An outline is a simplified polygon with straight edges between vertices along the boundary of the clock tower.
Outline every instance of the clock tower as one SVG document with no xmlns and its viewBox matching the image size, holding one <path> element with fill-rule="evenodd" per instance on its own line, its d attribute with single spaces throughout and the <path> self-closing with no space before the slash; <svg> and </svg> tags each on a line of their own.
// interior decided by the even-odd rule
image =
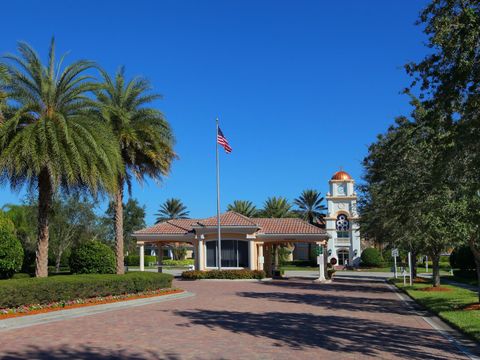
<svg viewBox="0 0 480 360">
<path fill-rule="evenodd" d="M 358 266 L 360 263 L 360 254 L 361 254 L 357 207 L 357 195 L 354 189 L 354 181 L 349 174 L 344 171 L 339 171 L 334 174 L 329 182 L 329 191 L 326 196 L 327 200 L 328 213 L 326 219 L 326 229 L 330 237 L 328 244 L 328 258 L 337 258 L 337 265 L 342 266 Z"/>
</svg>

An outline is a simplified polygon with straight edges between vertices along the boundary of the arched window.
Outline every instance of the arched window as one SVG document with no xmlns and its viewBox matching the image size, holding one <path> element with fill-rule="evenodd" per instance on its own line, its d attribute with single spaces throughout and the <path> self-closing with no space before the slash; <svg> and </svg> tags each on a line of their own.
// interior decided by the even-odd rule
<svg viewBox="0 0 480 360">
<path fill-rule="evenodd" d="M 337 238 L 349 238 L 350 223 L 346 214 L 338 214 L 336 222 Z"/>
</svg>

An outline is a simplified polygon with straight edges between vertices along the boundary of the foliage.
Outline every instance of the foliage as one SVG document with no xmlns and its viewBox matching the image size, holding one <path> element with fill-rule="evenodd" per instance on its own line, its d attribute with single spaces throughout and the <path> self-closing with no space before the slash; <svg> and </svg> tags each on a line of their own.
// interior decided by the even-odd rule
<svg viewBox="0 0 480 360">
<path fill-rule="evenodd" d="M 20 270 L 22 266 L 23 260 L 23 249 L 19 240 L 15 236 L 13 232 L 13 226 L 7 226 L 3 225 L 5 226 L 0 228 L 0 278 L 8 278 L 12 277 L 15 272 Z"/>
<path fill-rule="evenodd" d="M 279 246 L 278 250 L 279 264 L 281 266 L 282 266 L 286 265 L 289 259 L 290 254 L 294 251 L 285 246 Z"/>
<path fill-rule="evenodd" d="M 257 215 L 258 211 L 255 206 L 251 201 L 243 200 L 235 200 L 233 203 L 228 205 L 227 208 L 228 211 L 233 211 L 242 215 L 249 217 L 254 217 Z"/>
<path fill-rule="evenodd" d="M 115 256 L 112 250 L 106 245 L 97 241 L 88 241 L 88 242 L 81 244 L 72 250 L 69 262 L 72 273 L 85 274 L 107 274 L 115 272 Z"/>
<path fill-rule="evenodd" d="M 324 204 L 324 199 L 317 190 L 308 189 L 304 190 L 298 198 L 294 199 L 293 203 L 299 208 L 297 211 L 303 219 L 311 224 L 313 224 L 325 216 L 324 211 L 328 210 Z"/>
<path fill-rule="evenodd" d="M 259 216 L 267 218 L 284 218 L 289 217 L 293 215 L 291 210 L 292 206 L 286 198 L 282 197 L 277 197 L 269 197 L 264 203 L 263 209 L 259 212 Z"/>
<path fill-rule="evenodd" d="M 129 256 L 125 256 L 125 264 L 128 266 L 139 266 L 140 264 L 140 256 L 138 255 L 127 255 Z M 147 266 L 151 263 L 155 264 L 157 262 L 157 258 L 158 257 L 154 256 L 145 255 L 144 258 L 144 265 Z"/>
<path fill-rule="evenodd" d="M 5 119 L 0 125 L 0 182 L 8 182 L 13 189 L 18 189 L 25 185 L 32 189 L 38 188 L 39 226 L 37 256 L 37 276 L 47 276 L 48 246 L 49 237 L 48 228 L 48 217 L 53 194 L 57 188 L 89 190 L 93 192 L 103 189 L 114 191 L 117 185 L 117 175 L 120 171 L 120 154 L 110 130 L 91 116 L 91 103 L 86 95 L 97 87 L 86 73 L 94 64 L 89 61 L 81 60 L 62 68 L 64 56 L 57 62 L 55 55 L 55 44 L 52 40 L 49 52 L 48 62 L 45 66 L 35 51 L 27 43 L 19 43 L 18 48 L 20 56 L 7 55 L 3 64 L 7 69 L 9 79 L 6 87 L 7 105 L 4 112 Z"/>
<path fill-rule="evenodd" d="M 136 239 L 131 235 L 136 231 L 146 227 L 145 219 L 146 213 L 145 206 L 140 206 L 138 200 L 130 197 L 127 202 L 123 204 L 123 234 L 125 245 L 125 250 L 131 253 L 137 251 Z M 101 236 L 108 241 L 115 242 L 115 220 L 114 203 L 110 202 L 104 217 L 100 221 L 101 225 L 105 228 L 104 232 Z"/>
<path fill-rule="evenodd" d="M 186 207 L 179 198 L 170 198 L 165 201 L 161 206 L 159 210 L 155 215 L 157 216 L 156 223 L 169 220 L 176 219 L 187 219 L 189 215 L 189 212 Z"/>
<path fill-rule="evenodd" d="M 169 259 L 167 260 L 163 260 L 163 265 L 170 266 L 175 266 L 184 267 L 192 265 L 194 265 L 194 259 L 175 260 Z"/>
<path fill-rule="evenodd" d="M 367 267 L 377 267 L 382 266 L 383 262 L 383 260 L 380 252 L 375 248 L 367 248 L 362 251 L 361 258 L 361 265 Z"/>
<path fill-rule="evenodd" d="M 241 269 L 243 270 L 220 270 L 200 271 L 196 270 L 190 271 L 184 271 L 182 274 L 182 278 L 186 280 L 211 279 L 232 279 L 230 280 L 239 279 L 262 279 L 266 277 L 265 271 L 255 270 Z"/>
<path fill-rule="evenodd" d="M 465 245 L 454 248 L 450 256 L 450 263 L 451 267 L 455 269 L 468 270 L 472 270 L 476 269 L 476 265 L 474 256 L 469 246 Z"/>
<path fill-rule="evenodd" d="M 38 205 L 28 201 L 21 205 L 7 204 L 2 207 L 5 216 L 6 216 L 13 222 L 15 229 L 15 233 L 18 239 L 21 241 L 22 245 L 26 252 L 35 252 L 36 241 L 37 221 L 36 222 Z"/>
<path fill-rule="evenodd" d="M 173 257 L 176 260 L 185 260 L 185 259 L 187 255 L 187 248 L 184 246 L 172 246 L 171 251 L 172 249 Z"/>
<path fill-rule="evenodd" d="M 69 275 L 55 276 L 47 278 L 13 279 L 5 281 L 0 281 L 0 308 L 13 307 L 32 304 L 46 304 L 57 301 L 64 301 L 102 296 L 115 295 L 134 293 L 171 287 L 173 276 L 165 274 L 142 272 L 133 272 L 120 276 L 111 274 L 95 275 Z"/>
</svg>

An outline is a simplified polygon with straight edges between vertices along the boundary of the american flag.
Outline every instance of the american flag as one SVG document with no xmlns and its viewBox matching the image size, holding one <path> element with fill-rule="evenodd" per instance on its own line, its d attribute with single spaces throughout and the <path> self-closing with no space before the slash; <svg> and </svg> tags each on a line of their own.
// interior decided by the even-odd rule
<svg viewBox="0 0 480 360">
<path fill-rule="evenodd" d="M 223 134 L 220 128 L 218 127 L 217 139 L 217 143 L 221 145 L 224 149 L 227 154 L 231 153 L 232 151 L 232 149 L 229 144 L 227 140 Z"/>
</svg>

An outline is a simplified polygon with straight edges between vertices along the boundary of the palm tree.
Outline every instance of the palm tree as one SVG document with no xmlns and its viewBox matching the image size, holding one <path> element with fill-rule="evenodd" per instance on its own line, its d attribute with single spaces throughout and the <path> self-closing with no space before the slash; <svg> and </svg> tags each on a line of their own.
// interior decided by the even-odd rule
<svg viewBox="0 0 480 360">
<path fill-rule="evenodd" d="M 228 211 L 233 211 L 248 217 L 252 217 L 256 216 L 258 212 L 255 205 L 250 201 L 240 200 L 235 200 L 233 203 L 228 205 L 227 208 Z"/>
<path fill-rule="evenodd" d="M 63 68 L 64 55 L 56 65 L 55 52 L 55 43 L 52 38 L 47 64 L 43 65 L 37 53 L 26 43 L 19 43 L 18 48 L 20 55 L 7 55 L 3 64 L 6 68 L 9 76 L 6 94 L 8 101 L 5 111 L 5 119 L 0 125 L 0 182 L 8 181 L 12 189 L 18 189 L 25 185 L 32 189 L 38 189 L 38 223 L 36 261 L 36 277 L 48 277 L 49 213 L 51 209 L 53 194 L 60 188 L 67 190 L 78 188 L 95 192 L 105 189 L 111 192 L 116 190 L 116 179 L 121 170 L 118 146 L 112 139 L 112 131 L 91 117 L 91 102 L 86 95 L 97 86 L 85 72 L 94 65 L 89 61 L 81 60 Z"/>
<path fill-rule="evenodd" d="M 5 64 L 0 64 L 0 123 L 2 123 L 4 119 L 3 113 L 3 109 L 6 104 L 6 96 L 5 87 L 7 83 L 8 78 L 8 74 L 7 67 L 3 65 Z"/>
<path fill-rule="evenodd" d="M 183 204 L 181 200 L 176 198 L 170 198 L 165 201 L 161 206 L 157 214 L 154 214 L 157 216 L 156 223 L 169 220 L 176 219 L 187 219 L 189 215 L 189 211 L 187 211 L 187 207 Z"/>
<path fill-rule="evenodd" d="M 260 213 L 261 217 L 276 218 L 283 218 L 291 216 L 292 214 L 291 210 L 292 206 L 286 198 L 279 196 L 281 197 L 270 197 L 265 201 L 264 206 Z"/>
<path fill-rule="evenodd" d="M 293 201 L 295 205 L 299 208 L 297 211 L 305 221 L 307 221 L 313 225 L 319 219 L 324 217 L 324 211 L 328 209 L 323 205 L 324 199 L 318 191 L 311 189 L 307 189 L 302 192 L 300 196 Z"/>
<path fill-rule="evenodd" d="M 116 253 L 117 264 L 116 269 L 117 274 L 124 274 L 123 206 L 124 185 L 126 184 L 130 193 L 133 177 L 142 184 L 147 177 L 159 182 L 169 172 L 172 162 L 175 157 L 173 146 L 174 141 L 171 129 L 161 112 L 149 106 L 152 102 L 161 96 L 150 93 L 151 88 L 149 82 L 143 78 L 134 78 L 126 82 L 124 68 L 120 68 L 113 80 L 105 71 L 101 70 L 104 81 L 101 88 L 96 93 L 100 116 L 111 128 L 117 141 L 117 145 L 120 150 L 123 163 L 123 172 L 118 178 L 119 185 L 114 198 Z"/>
</svg>

